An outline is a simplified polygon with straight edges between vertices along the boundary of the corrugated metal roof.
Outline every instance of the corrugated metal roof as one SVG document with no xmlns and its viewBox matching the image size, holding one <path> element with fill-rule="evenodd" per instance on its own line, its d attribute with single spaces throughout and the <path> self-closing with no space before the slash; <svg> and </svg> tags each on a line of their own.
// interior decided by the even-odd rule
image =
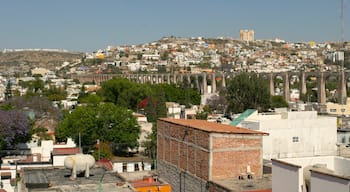
<svg viewBox="0 0 350 192">
<path fill-rule="evenodd" d="M 185 126 L 205 131 L 209 132 L 218 133 L 222 133 L 243 134 L 253 134 L 264 135 L 268 135 L 268 133 L 261 132 L 248 129 L 244 128 L 237 127 L 229 125 L 209 122 L 205 120 L 182 119 L 165 118 L 161 118 L 158 120 Z"/>
</svg>

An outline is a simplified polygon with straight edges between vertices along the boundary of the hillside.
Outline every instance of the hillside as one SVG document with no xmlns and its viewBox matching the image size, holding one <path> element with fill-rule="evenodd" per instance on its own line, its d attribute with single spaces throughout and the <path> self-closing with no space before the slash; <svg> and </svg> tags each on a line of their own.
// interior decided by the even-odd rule
<svg viewBox="0 0 350 192">
<path fill-rule="evenodd" d="M 65 61 L 72 63 L 83 57 L 83 53 L 58 52 L 50 51 L 19 51 L 15 52 L 0 52 L 0 70 L 10 73 L 18 69 L 22 72 L 26 72 L 28 69 L 36 67 L 43 67 L 49 69 L 53 69 L 57 66 L 61 66 Z"/>
</svg>

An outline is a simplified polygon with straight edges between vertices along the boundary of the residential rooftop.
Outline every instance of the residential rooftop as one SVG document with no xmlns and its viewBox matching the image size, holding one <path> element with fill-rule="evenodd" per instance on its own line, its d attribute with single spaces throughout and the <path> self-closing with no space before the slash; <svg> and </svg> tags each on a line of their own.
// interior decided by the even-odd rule
<svg viewBox="0 0 350 192">
<path fill-rule="evenodd" d="M 24 168 L 23 171 L 23 186 L 25 186 L 33 192 L 38 191 L 45 191 L 49 192 L 60 191 L 78 191 L 83 192 L 98 191 L 100 182 L 101 181 L 103 191 L 116 192 L 131 192 L 133 191 L 128 183 L 124 182 L 116 173 L 111 173 L 106 171 L 102 168 L 94 168 L 90 169 L 90 177 L 86 178 L 82 175 L 79 174 L 75 181 L 69 178 L 71 174 L 71 170 L 62 168 Z"/>
<path fill-rule="evenodd" d="M 193 128 L 196 129 L 202 130 L 208 132 L 219 133 L 223 133 L 244 134 L 251 134 L 264 135 L 268 135 L 268 133 L 261 132 L 238 127 L 224 124 L 221 124 L 209 122 L 205 120 L 183 119 L 164 118 L 160 118 L 159 120 L 174 124 L 180 125 Z"/>
<path fill-rule="evenodd" d="M 239 180 L 236 178 L 231 178 L 220 180 L 215 180 L 214 182 L 219 185 L 220 185 L 225 188 L 235 192 L 237 191 L 250 192 L 271 192 L 272 175 L 271 174 L 267 174 L 260 178 L 259 178 Z"/>
</svg>

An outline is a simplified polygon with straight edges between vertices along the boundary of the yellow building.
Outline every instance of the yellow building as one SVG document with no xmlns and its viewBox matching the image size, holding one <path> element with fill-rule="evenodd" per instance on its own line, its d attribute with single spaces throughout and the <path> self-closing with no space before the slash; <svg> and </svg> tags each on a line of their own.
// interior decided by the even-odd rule
<svg viewBox="0 0 350 192">
<path fill-rule="evenodd" d="M 342 105 L 337 103 L 326 103 L 327 112 L 328 114 L 337 115 L 343 115 L 347 116 L 350 115 L 350 99 L 348 96 L 347 100 L 346 105 Z"/>
<path fill-rule="evenodd" d="M 240 30 L 240 40 L 245 41 L 254 41 L 254 30 Z"/>
</svg>

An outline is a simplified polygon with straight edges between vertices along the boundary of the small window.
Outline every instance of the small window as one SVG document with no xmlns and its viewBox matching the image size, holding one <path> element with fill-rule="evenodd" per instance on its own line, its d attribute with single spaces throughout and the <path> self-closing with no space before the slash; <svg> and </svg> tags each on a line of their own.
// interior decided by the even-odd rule
<svg viewBox="0 0 350 192">
<path fill-rule="evenodd" d="M 337 109 L 330 109 L 330 112 L 337 112 Z"/>
<path fill-rule="evenodd" d="M 292 141 L 295 142 L 299 142 L 299 137 L 292 137 Z"/>
<path fill-rule="evenodd" d="M 345 136 L 343 136 L 341 142 L 344 143 L 345 143 L 346 140 Z"/>
<path fill-rule="evenodd" d="M 135 163 L 134 166 L 135 171 L 139 171 L 139 164 L 137 163 Z"/>
<path fill-rule="evenodd" d="M 123 172 L 127 172 L 127 163 L 123 163 L 123 167 L 121 168 L 123 168 Z"/>
</svg>

